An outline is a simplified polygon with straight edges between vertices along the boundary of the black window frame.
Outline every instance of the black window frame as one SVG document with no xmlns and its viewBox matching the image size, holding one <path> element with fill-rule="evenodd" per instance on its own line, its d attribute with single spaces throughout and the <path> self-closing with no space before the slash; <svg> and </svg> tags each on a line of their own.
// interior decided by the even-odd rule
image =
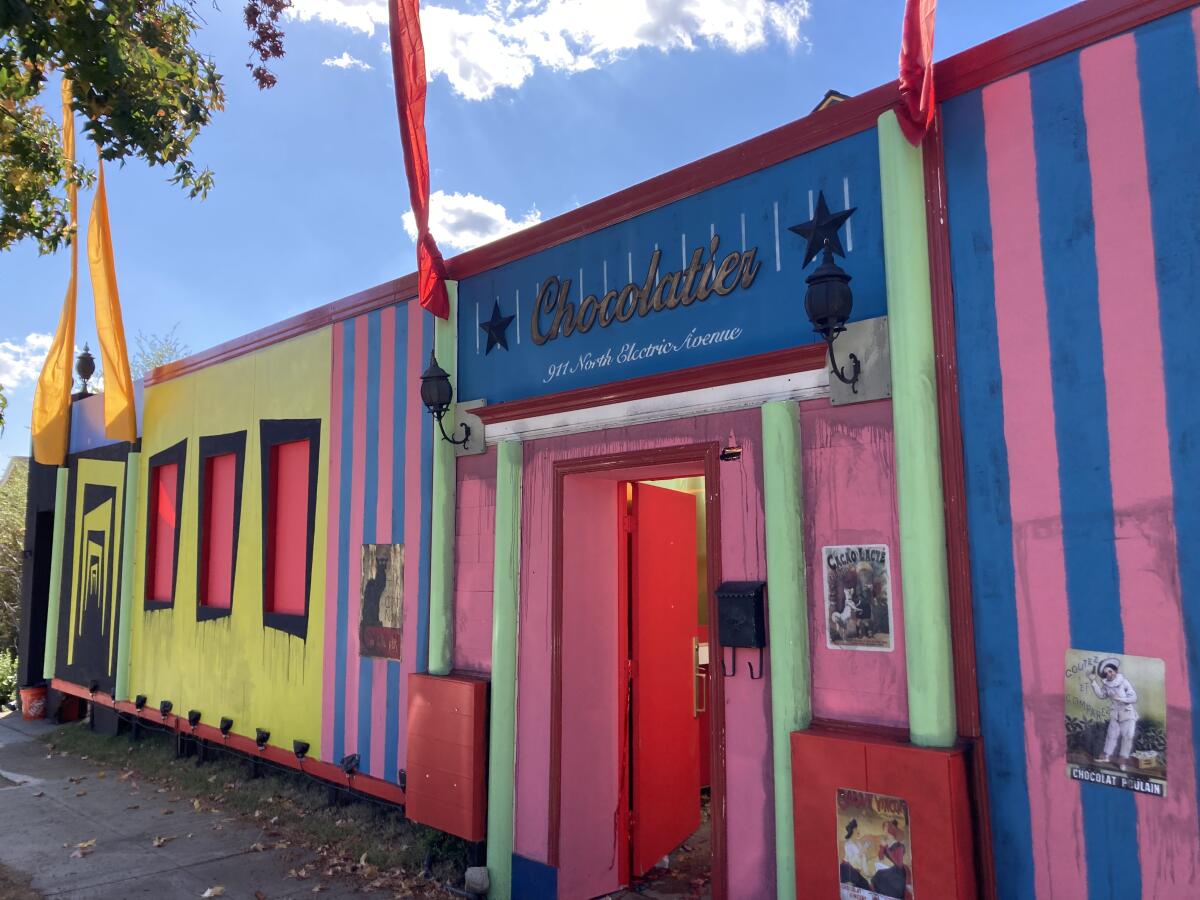
<svg viewBox="0 0 1200 900">
<path fill-rule="evenodd" d="M 145 543 L 143 558 L 145 569 L 143 576 L 143 604 L 146 611 L 173 609 L 178 591 L 179 552 L 183 526 L 187 438 L 151 456 L 148 461 L 146 486 L 147 492 L 145 518 Z M 174 535 L 170 599 L 164 600 L 150 597 L 150 561 L 152 550 L 155 503 L 153 493 L 155 468 L 171 464 L 177 465 L 177 477 L 175 495 L 176 522 Z M 156 568 L 160 561 L 155 560 Z"/>
<path fill-rule="evenodd" d="M 306 640 L 311 602 L 318 480 L 320 471 L 320 442 L 322 419 L 265 419 L 260 421 L 260 452 L 262 504 L 261 515 L 262 546 L 261 601 L 264 626 L 276 629 Z M 270 474 L 272 450 L 275 446 L 302 440 L 309 441 L 309 456 L 304 613 L 278 613 L 268 610 L 268 568 L 270 541 L 271 479 Z"/>
<path fill-rule="evenodd" d="M 232 615 L 235 598 L 236 574 L 242 507 L 247 430 L 199 437 L 198 464 L 199 487 L 198 493 L 196 589 L 196 611 L 197 621 L 208 621 Z M 208 474 L 208 459 L 231 454 L 235 456 L 234 497 L 232 541 L 232 555 L 230 579 L 230 605 L 226 607 L 214 607 L 203 604 L 204 573 L 206 557 L 206 539 L 205 516 L 207 509 Z"/>
</svg>

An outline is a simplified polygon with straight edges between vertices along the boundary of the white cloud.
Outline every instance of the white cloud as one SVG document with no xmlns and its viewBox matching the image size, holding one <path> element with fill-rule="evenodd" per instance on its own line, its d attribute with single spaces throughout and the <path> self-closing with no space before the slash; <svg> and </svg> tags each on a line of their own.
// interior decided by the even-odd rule
<svg viewBox="0 0 1200 900">
<path fill-rule="evenodd" d="M 43 362 L 53 340 L 53 335 L 42 333 L 31 333 L 21 341 L 0 341 L 0 384 L 9 389 L 16 389 L 25 382 L 35 382 L 39 376 Z"/>
<path fill-rule="evenodd" d="M 439 244 L 465 251 L 540 222 L 541 214 L 535 207 L 519 220 L 510 219 L 505 207 L 476 194 L 446 193 L 440 190 L 432 193 L 430 200 L 430 231 Z M 416 240 L 415 218 L 411 210 L 403 214 L 403 225 L 410 238 Z"/>
<path fill-rule="evenodd" d="M 322 64 L 329 67 L 336 67 L 344 70 L 352 68 L 356 68 L 362 70 L 372 70 L 371 65 L 350 55 L 347 51 L 343 51 L 340 57 L 336 57 L 326 58 Z"/>
<path fill-rule="evenodd" d="M 484 7 L 470 11 L 425 4 L 421 14 L 429 78 L 444 74 L 457 94 L 477 101 L 491 97 L 498 88 L 517 88 L 540 67 L 566 72 L 584 71 L 614 62 L 625 52 L 651 47 L 663 51 L 692 50 L 701 45 L 727 48 L 739 53 L 763 46 L 774 37 L 794 49 L 802 40 L 801 25 L 809 16 L 811 0 L 507 0 L 489 0 Z M 378 0 L 295 0 L 289 13 L 302 21 L 317 20 L 369 34 L 387 26 L 387 6 Z"/>
</svg>

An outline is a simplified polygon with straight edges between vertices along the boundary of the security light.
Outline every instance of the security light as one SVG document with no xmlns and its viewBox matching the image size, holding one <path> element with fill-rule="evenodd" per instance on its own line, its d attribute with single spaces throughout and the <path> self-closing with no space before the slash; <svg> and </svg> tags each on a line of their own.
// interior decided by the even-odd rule
<svg viewBox="0 0 1200 900">
<path fill-rule="evenodd" d="M 164 718 L 170 713 L 173 707 L 172 701 L 164 699 L 160 702 L 159 707 L 160 714 Z"/>
<path fill-rule="evenodd" d="M 222 717 L 220 720 L 219 727 L 220 733 L 227 738 L 234 724 L 232 719 L 228 717 Z"/>
<path fill-rule="evenodd" d="M 190 726 L 194 730 L 201 720 L 201 712 L 193 709 L 188 711 L 187 719 Z"/>
<path fill-rule="evenodd" d="M 303 760 L 307 754 L 310 748 L 309 742 L 300 740 L 293 740 L 293 751 L 298 760 Z"/>
<path fill-rule="evenodd" d="M 265 750 L 266 746 L 269 741 L 270 735 L 270 731 L 260 728 L 256 728 L 256 745 L 260 751 Z"/>
</svg>

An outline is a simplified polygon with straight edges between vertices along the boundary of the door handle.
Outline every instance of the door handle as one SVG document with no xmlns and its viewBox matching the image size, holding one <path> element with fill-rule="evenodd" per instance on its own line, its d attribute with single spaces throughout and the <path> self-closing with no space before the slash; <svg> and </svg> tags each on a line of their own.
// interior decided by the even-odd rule
<svg viewBox="0 0 1200 900">
<path fill-rule="evenodd" d="M 699 641 L 694 636 L 692 640 L 693 646 L 693 717 L 697 718 L 702 713 L 707 712 L 707 674 L 699 662 Z"/>
</svg>

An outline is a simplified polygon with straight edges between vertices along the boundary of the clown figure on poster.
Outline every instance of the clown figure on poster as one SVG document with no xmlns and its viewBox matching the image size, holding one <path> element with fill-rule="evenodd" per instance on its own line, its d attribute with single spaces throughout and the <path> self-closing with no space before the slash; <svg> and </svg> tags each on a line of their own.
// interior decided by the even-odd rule
<svg viewBox="0 0 1200 900">
<path fill-rule="evenodd" d="M 1091 678 L 1091 685 L 1097 697 L 1110 701 L 1110 717 L 1102 755 L 1095 760 L 1099 763 L 1109 763 L 1120 740 L 1120 767 L 1124 770 L 1132 756 L 1134 739 L 1138 717 L 1136 706 L 1137 696 L 1135 689 L 1128 679 L 1120 673 L 1120 662 L 1110 656 L 1099 665 L 1100 678 L 1093 674 Z"/>
<path fill-rule="evenodd" d="M 1115 653 L 1069 649 L 1066 654 L 1064 687 L 1067 773 L 1071 779 L 1162 797 L 1167 793 L 1167 759 L 1165 671 L 1163 660 Z"/>
</svg>

